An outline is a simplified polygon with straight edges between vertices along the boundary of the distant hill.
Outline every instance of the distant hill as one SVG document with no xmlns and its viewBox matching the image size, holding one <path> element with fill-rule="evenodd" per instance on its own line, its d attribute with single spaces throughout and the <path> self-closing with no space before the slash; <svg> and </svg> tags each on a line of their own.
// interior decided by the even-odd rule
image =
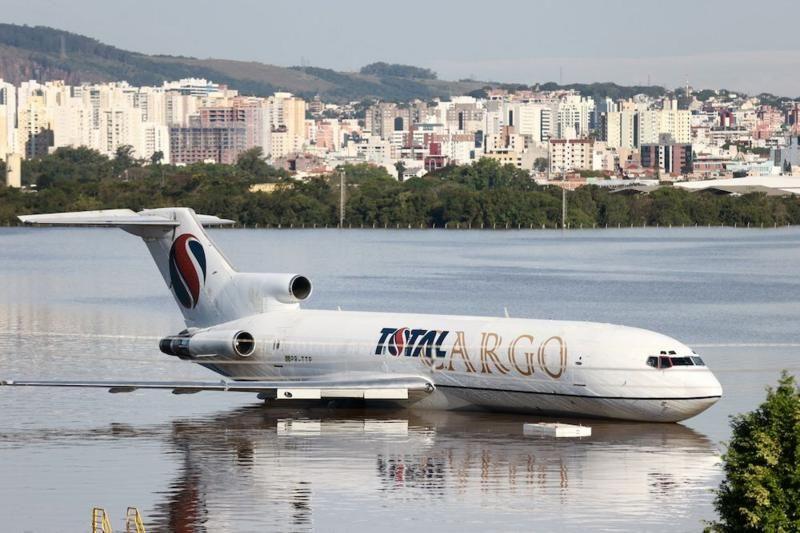
<svg viewBox="0 0 800 533">
<path fill-rule="evenodd" d="M 404 76 L 404 70 L 376 69 L 374 73 L 347 73 L 316 67 L 283 67 L 255 62 L 141 54 L 120 49 L 81 35 L 50 28 L 0 24 L 0 78 L 13 83 L 35 79 L 42 81 L 63 79 L 72 84 L 87 82 L 127 81 L 134 85 L 160 85 L 163 81 L 191 77 L 205 78 L 230 86 L 245 94 L 268 95 L 278 90 L 286 90 L 309 98 L 319 94 L 324 100 L 335 101 L 357 100 L 370 97 L 391 100 L 423 99 L 463 94 L 485 85 L 479 82 L 451 82 L 417 77 L 418 72 L 411 70 L 412 76 Z"/>
<path fill-rule="evenodd" d="M 366 66 L 359 72 L 343 72 L 317 67 L 283 67 L 261 63 L 218 59 L 201 59 L 181 56 L 149 55 L 123 50 L 84 36 L 47 27 L 0 24 L 0 78 L 15 84 L 32 79 L 43 81 L 64 79 L 69 84 L 117 81 L 126 81 L 134 85 L 159 85 L 164 81 L 192 77 L 206 78 L 238 90 L 243 94 L 265 96 L 277 91 L 288 91 L 307 98 L 319 95 L 325 101 L 341 102 L 372 98 L 399 101 L 479 93 L 487 87 L 503 87 L 503 84 L 470 80 L 450 81 L 438 80 L 435 73 L 427 69 L 403 65 L 393 65 L 381 62 Z M 612 84 L 569 85 L 587 96 L 624 98 L 640 93 L 663 94 L 664 89 L 659 87 L 622 87 Z M 560 87 L 552 82 L 540 87 L 551 89 Z"/>
</svg>

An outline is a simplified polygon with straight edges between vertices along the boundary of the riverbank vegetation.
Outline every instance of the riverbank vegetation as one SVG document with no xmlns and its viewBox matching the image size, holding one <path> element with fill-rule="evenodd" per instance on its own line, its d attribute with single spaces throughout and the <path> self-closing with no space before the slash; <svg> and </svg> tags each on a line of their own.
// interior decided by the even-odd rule
<svg viewBox="0 0 800 533">
<path fill-rule="evenodd" d="M 248 226 L 330 225 L 339 224 L 339 177 L 316 177 L 303 181 L 292 180 L 286 172 L 266 165 L 257 148 L 244 153 L 236 165 L 199 164 L 182 167 L 162 164 L 157 156 L 145 165 L 122 146 L 114 159 L 85 148 L 62 148 L 47 156 L 23 163 L 23 182 L 33 188 L 20 190 L 0 187 L 0 225 L 15 224 L 17 214 L 113 208 L 137 209 L 167 206 L 188 206 L 200 212 L 231 218 Z M 469 166 L 448 167 L 419 178 L 398 182 L 383 169 L 364 165 L 345 165 L 346 185 L 345 225 L 423 227 L 554 227 L 561 223 L 561 188 L 537 186 L 524 171 L 486 159 Z M 649 194 L 619 195 L 594 185 L 567 192 L 567 222 L 570 227 L 715 225 L 768 227 L 775 225 L 800 224 L 800 198 L 780 197 L 752 194 L 737 197 L 688 192 L 679 188 L 665 187 Z M 270 191 L 250 192 L 253 184 L 271 183 Z"/>
<path fill-rule="evenodd" d="M 725 477 L 716 495 L 715 506 L 720 518 L 706 528 L 706 532 L 789 531 L 800 531 L 800 394 L 794 377 L 784 372 L 776 389 L 769 389 L 766 400 L 754 411 L 731 418 L 732 436 L 723 457 Z"/>
</svg>

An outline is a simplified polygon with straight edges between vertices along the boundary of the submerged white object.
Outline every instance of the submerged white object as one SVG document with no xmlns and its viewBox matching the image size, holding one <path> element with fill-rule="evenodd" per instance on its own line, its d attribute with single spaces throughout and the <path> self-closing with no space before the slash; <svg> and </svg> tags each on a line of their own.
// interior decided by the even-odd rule
<svg viewBox="0 0 800 533">
<path fill-rule="evenodd" d="M 370 402 L 393 402 L 408 407 L 431 409 L 485 409 L 567 417 L 596 417 L 655 422 L 680 421 L 700 413 L 718 401 L 723 390 L 712 372 L 691 348 L 671 337 L 642 329 L 603 323 L 512 318 L 505 308 L 503 317 L 361 312 L 301 308 L 313 293 L 311 279 L 296 273 L 245 273 L 237 271 L 205 231 L 203 226 L 231 224 L 229 220 L 195 213 L 189 208 L 162 208 L 142 211 L 116 210 L 21 216 L 25 224 L 116 227 L 142 238 L 185 319 L 186 330 L 162 338 L 158 346 L 164 353 L 204 367 L 226 378 L 221 381 L 48 381 L 24 379 L 0 380 L 0 386 L 103 387 L 112 392 L 130 392 L 140 389 L 170 389 L 177 395 L 201 391 L 250 392 L 270 401 L 319 400 L 347 398 Z M 467 306 L 472 294 L 455 284 L 450 291 Z M 559 425 L 558 435 L 568 431 L 566 425 Z M 421 290 L 412 283 L 408 290 Z"/>
<path fill-rule="evenodd" d="M 525 423 L 523 426 L 523 431 L 525 435 L 532 436 L 553 437 L 557 438 L 568 437 L 577 437 L 579 438 L 591 436 L 592 432 L 591 427 L 587 426 L 556 423 Z"/>
</svg>

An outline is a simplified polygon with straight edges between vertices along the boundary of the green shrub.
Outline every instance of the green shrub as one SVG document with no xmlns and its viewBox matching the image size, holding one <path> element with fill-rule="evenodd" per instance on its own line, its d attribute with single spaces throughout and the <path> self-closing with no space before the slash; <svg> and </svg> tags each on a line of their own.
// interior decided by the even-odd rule
<svg viewBox="0 0 800 533">
<path fill-rule="evenodd" d="M 800 531 L 800 432 L 800 393 L 793 378 L 784 371 L 777 389 L 768 389 L 767 400 L 753 412 L 733 417 L 731 422 L 733 433 L 727 452 L 723 455 L 725 478 L 717 492 L 715 504 L 720 520 L 709 525 L 707 531 L 726 532 L 752 531 L 793 532 Z"/>
</svg>

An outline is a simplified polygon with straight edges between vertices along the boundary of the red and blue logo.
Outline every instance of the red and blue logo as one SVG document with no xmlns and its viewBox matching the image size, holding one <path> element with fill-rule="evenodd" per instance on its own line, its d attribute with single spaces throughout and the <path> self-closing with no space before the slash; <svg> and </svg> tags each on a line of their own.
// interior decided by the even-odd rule
<svg viewBox="0 0 800 533">
<path fill-rule="evenodd" d="M 412 329 L 407 327 L 395 328 L 382 328 L 374 351 L 374 355 L 383 355 L 387 353 L 392 356 L 419 357 L 433 358 L 432 357 L 442 358 L 446 357 L 446 350 L 443 345 L 450 331 L 419 329 Z"/>
<path fill-rule="evenodd" d="M 169 266 L 171 285 L 179 302 L 187 309 L 191 309 L 197 306 L 200 296 L 200 290 L 205 281 L 206 273 L 206 258 L 202 243 L 192 234 L 183 234 L 176 238 L 171 247 L 169 255 Z"/>
</svg>

